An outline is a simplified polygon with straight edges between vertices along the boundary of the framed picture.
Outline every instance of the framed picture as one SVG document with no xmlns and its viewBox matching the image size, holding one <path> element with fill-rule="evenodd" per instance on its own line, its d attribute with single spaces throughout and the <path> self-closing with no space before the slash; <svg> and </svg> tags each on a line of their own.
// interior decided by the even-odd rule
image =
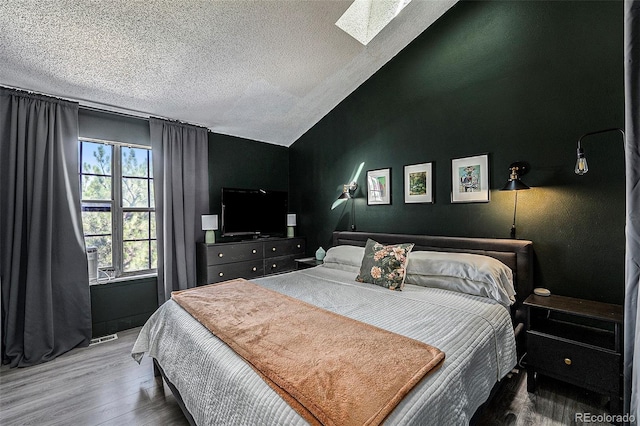
<svg viewBox="0 0 640 426">
<path fill-rule="evenodd" d="M 404 166 L 404 197 L 405 203 L 434 203 L 433 190 L 433 185 L 434 181 L 433 176 L 433 163 L 431 162 Z"/>
<path fill-rule="evenodd" d="M 489 188 L 489 168 L 488 153 L 474 156 L 454 159 L 452 159 L 451 168 L 452 187 L 451 198 L 451 203 L 484 202 L 489 202 L 490 193 Z"/>
<path fill-rule="evenodd" d="M 384 168 L 386 169 L 371 170 L 367 172 L 367 205 L 378 205 L 391 204 L 391 168 Z"/>
</svg>

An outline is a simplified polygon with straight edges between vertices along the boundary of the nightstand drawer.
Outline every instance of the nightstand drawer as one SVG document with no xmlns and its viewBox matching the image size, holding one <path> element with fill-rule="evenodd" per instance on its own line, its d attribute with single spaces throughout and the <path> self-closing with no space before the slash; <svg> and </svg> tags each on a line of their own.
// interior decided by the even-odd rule
<svg viewBox="0 0 640 426">
<path fill-rule="evenodd" d="M 248 280 L 262 276 L 264 273 L 262 261 L 261 259 L 247 262 L 239 262 L 221 265 L 212 265 L 207 268 L 207 280 L 206 284 L 214 283 L 237 278 L 244 278 Z"/>
<path fill-rule="evenodd" d="M 206 259 L 207 265 L 217 265 L 235 262 L 247 261 L 253 259 L 262 260 L 263 256 L 263 247 L 261 242 L 256 242 L 254 243 L 228 244 L 222 244 L 208 245 L 206 251 Z"/>
<path fill-rule="evenodd" d="M 278 257 L 286 255 L 295 255 L 297 256 L 305 254 L 305 246 L 303 238 L 292 238 L 288 239 L 284 239 L 271 241 L 265 241 L 264 246 L 264 258 Z"/>
<path fill-rule="evenodd" d="M 598 392 L 609 393 L 618 393 L 620 386 L 620 375 L 621 355 L 615 352 L 529 330 L 527 334 L 527 345 L 528 349 L 527 362 L 537 371 Z"/>
</svg>

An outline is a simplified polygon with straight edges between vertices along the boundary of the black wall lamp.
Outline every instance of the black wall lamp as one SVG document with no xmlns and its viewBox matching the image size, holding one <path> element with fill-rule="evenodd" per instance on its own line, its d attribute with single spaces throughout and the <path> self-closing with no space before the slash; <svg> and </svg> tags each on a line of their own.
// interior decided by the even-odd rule
<svg viewBox="0 0 640 426">
<path fill-rule="evenodd" d="M 584 138 L 588 136 L 609 132 L 616 131 L 620 132 L 623 138 L 623 143 L 625 139 L 625 134 L 623 130 L 619 128 L 609 128 L 611 129 L 606 129 L 587 133 L 583 135 L 578 139 L 577 146 L 577 159 L 576 164 L 574 170 L 576 174 L 581 176 L 588 172 L 588 166 L 586 158 L 581 143 Z"/>
<path fill-rule="evenodd" d="M 348 201 L 350 199 L 355 198 L 355 194 L 358 188 L 358 184 L 354 181 L 350 183 L 343 185 L 343 190 L 338 199 L 339 200 L 344 199 Z M 355 202 L 351 200 L 351 207 L 350 218 L 351 226 L 350 224 L 351 231 L 356 231 L 355 216 Z"/>
<path fill-rule="evenodd" d="M 501 190 L 504 191 L 516 191 L 515 194 L 514 206 L 513 221 L 510 234 L 510 238 L 516 238 L 516 222 L 517 200 L 518 191 L 530 189 L 531 188 L 519 179 L 528 172 L 530 168 L 529 164 L 525 162 L 514 162 L 509 167 L 510 173 L 509 180 Z"/>
<path fill-rule="evenodd" d="M 341 194 L 338 198 L 339 199 L 348 199 L 353 198 L 358 187 L 357 183 L 355 181 L 348 184 L 344 184 L 343 186 L 343 190 Z"/>
</svg>

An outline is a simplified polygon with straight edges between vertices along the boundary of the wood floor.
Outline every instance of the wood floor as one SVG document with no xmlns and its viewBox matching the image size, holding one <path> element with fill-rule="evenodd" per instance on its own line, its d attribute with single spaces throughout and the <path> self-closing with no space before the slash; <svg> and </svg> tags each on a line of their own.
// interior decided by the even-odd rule
<svg viewBox="0 0 640 426">
<path fill-rule="evenodd" d="M 169 389 L 158 379 L 153 376 L 151 358 L 145 357 L 139 366 L 129 354 L 139 328 L 118 333 L 118 339 L 87 348 L 76 349 L 48 363 L 28 368 L 10 369 L 6 366 L 0 367 L 0 425 L 186 425 L 187 423 Z M 481 425 L 556 425 L 577 424 L 573 421 L 575 412 L 604 413 L 605 398 L 553 380 L 541 378 L 539 388 L 535 395 L 526 392 L 526 372 L 511 376 L 480 419 Z"/>
<path fill-rule="evenodd" d="M 575 420 L 575 413 L 590 413 L 594 415 L 608 414 L 608 398 L 598 394 L 546 377 L 538 377 L 538 389 L 534 394 L 528 393 L 526 389 L 526 371 L 522 370 L 519 374 L 515 374 L 506 379 L 502 388 L 483 413 L 479 425 L 488 426 L 516 425 L 521 426 L 529 425 L 542 426 L 584 424 Z M 590 423 L 594 425 L 608 425 L 611 423 Z"/>
<path fill-rule="evenodd" d="M 139 366 L 129 354 L 140 329 L 138 328 L 118 333 L 118 339 L 86 348 L 76 349 L 50 362 L 31 367 L 10 369 L 6 366 L 0 367 L 0 425 L 176 425 L 188 425 L 177 403 L 167 386 L 158 378 L 154 378 L 151 358 L 145 357 Z"/>
</svg>

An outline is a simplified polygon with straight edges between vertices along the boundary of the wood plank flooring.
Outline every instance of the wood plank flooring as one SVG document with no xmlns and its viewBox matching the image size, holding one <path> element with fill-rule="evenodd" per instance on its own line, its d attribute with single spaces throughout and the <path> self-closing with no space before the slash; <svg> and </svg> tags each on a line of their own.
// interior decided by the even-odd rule
<svg viewBox="0 0 640 426">
<path fill-rule="evenodd" d="M 575 421 L 575 413 L 590 413 L 594 415 L 608 414 L 607 406 L 608 398 L 603 396 L 556 380 L 551 378 L 538 376 L 538 389 L 532 394 L 527 392 L 526 371 L 521 370 L 519 374 L 513 374 L 510 378 L 506 378 L 504 385 L 483 413 L 478 424 L 485 426 L 527 426 L 531 425 L 540 426 L 570 425 L 583 424 Z M 590 423 L 594 425 L 608 425 L 611 423 Z"/>
<path fill-rule="evenodd" d="M 6 366 L 0 367 L 0 425 L 188 425 L 175 399 L 166 385 L 158 378 L 153 377 L 152 358 L 145 357 L 139 366 L 129 354 L 140 329 L 136 328 L 118 333 L 118 339 L 86 348 L 75 349 L 50 362 L 31 367 L 10 369 Z"/>
<path fill-rule="evenodd" d="M 75 349 L 51 362 L 28 368 L 10 369 L 6 366 L 0 367 L 0 425 L 188 425 L 178 405 L 167 386 L 159 379 L 153 376 L 151 358 L 145 357 L 140 366 L 130 357 L 130 350 L 137 336 L 139 328 L 118 332 L 118 339 L 87 348 Z M 604 413 L 606 398 L 551 379 L 541 378 L 539 388 L 535 395 L 526 392 L 526 372 L 511 376 L 480 418 L 480 425 L 558 425 L 577 424 L 573 421 L 575 412 Z"/>
</svg>

